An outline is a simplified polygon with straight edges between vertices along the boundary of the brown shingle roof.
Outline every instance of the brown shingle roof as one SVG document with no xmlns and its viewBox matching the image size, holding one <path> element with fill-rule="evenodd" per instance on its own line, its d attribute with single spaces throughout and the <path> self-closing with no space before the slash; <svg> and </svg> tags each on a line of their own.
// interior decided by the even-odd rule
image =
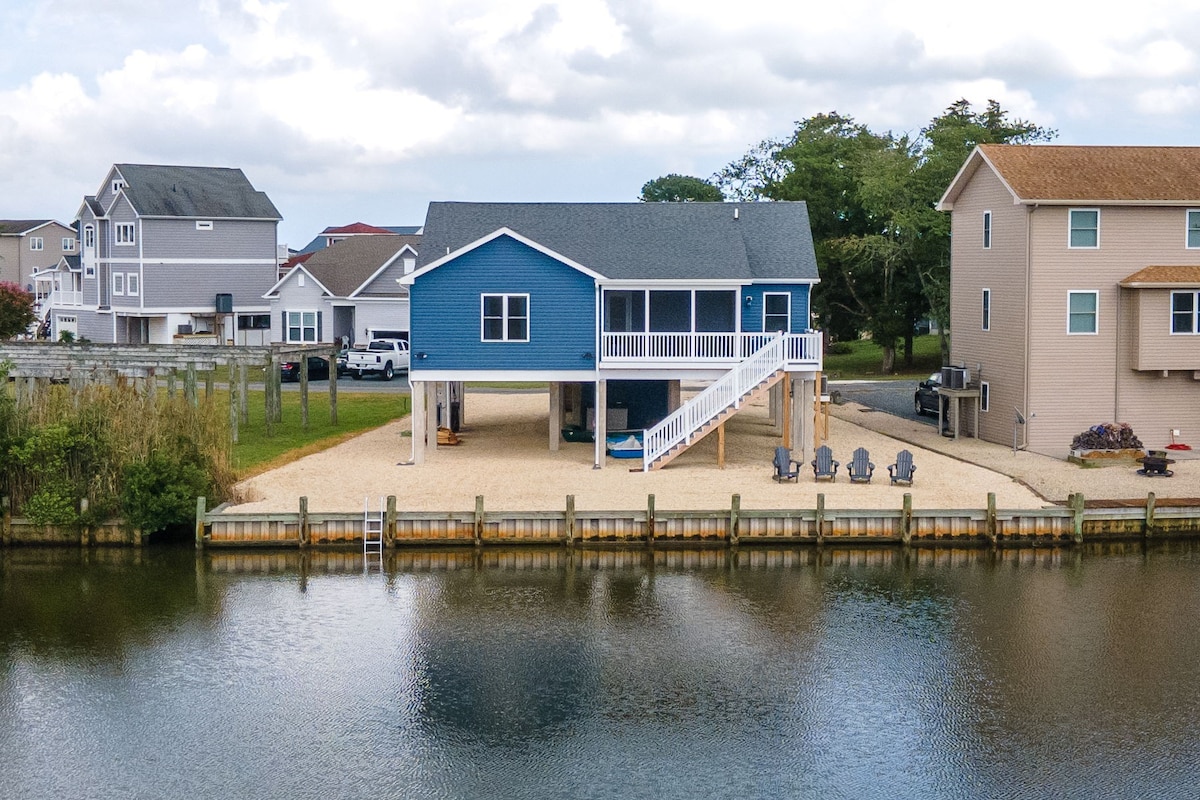
<svg viewBox="0 0 1200 800">
<path fill-rule="evenodd" d="M 1200 266 L 1149 266 L 1121 280 L 1120 285 L 1127 288 L 1149 288 L 1175 286 L 1200 286 Z"/>
<path fill-rule="evenodd" d="M 1023 201 L 1112 203 L 1117 202 L 1144 202 L 1165 204 L 1200 205 L 1200 147 L 1013 145 L 985 144 L 979 146 L 979 151 L 996 169 L 1015 194 Z"/>
<path fill-rule="evenodd" d="M 347 297 L 357 289 L 385 263 L 408 245 L 415 251 L 419 249 L 421 236 L 417 235 L 363 235 L 350 237 L 312 254 L 304 264 L 304 268 L 337 297 Z M 406 290 L 394 284 L 388 290 L 401 295 Z"/>
</svg>

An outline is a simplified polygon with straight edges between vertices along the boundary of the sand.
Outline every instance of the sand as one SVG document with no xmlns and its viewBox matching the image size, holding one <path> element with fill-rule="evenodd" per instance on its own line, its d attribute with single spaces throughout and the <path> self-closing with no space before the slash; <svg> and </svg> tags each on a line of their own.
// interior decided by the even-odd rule
<svg viewBox="0 0 1200 800">
<path fill-rule="evenodd" d="M 717 434 L 708 437 L 664 469 L 650 473 L 630 472 L 631 461 L 607 458 L 604 469 L 593 469 L 593 445 L 563 442 L 558 452 L 548 450 L 548 394 L 468 392 L 463 410 L 462 444 L 428 453 L 424 465 L 405 465 L 412 453 L 408 419 L 399 420 L 320 453 L 244 481 L 238 487 L 240 501 L 225 510 L 243 512 L 292 511 L 306 495 L 311 512 L 354 511 L 387 495 L 397 495 L 400 510 L 470 511 L 479 494 L 488 510 L 558 510 L 572 493 L 580 510 L 644 509 L 649 494 L 655 494 L 657 509 L 728 509 L 733 494 L 740 494 L 743 508 L 813 508 L 818 492 L 825 495 L 827 509 L 900 508 L 905 493 L 912 493 L 915 508 L 984 508 L 988 491 L 996 494 L 999 508 L 1039 508 L 1079 490 L 1090 499 L 1144 498 L 1149 490 L 1161 496 L 1200 497 L 1200 461 L 1179 461 L 1173 478 L 1144 478 L 1129 467 L 1085 469 L 1067 462 L 965 438 L 954 441 L 937 435 L 933 426 L 867 410 L 853 404 L 832 407 L 829 444 L 843 463 L 859 445 L 870 450 L 876 469 L 871 484 L 850 484 L 843 465 L 835 482 L 815 482 L 808 468 L 796 483 L 775 483 L 771 463 L 780 436 L 770 422 L 765 401 L 750 404 L 728 423 L 725 468 L 717 468 Z M 890 485 L 887 469 L 900 449 L 911 449 L 917 469 L 912 487 Z"/>
</svg>

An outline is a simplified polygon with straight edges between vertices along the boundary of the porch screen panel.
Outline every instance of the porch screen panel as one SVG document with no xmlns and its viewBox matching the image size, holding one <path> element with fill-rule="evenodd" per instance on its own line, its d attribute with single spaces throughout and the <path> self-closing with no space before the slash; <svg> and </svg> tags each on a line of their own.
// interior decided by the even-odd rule
<svg viewBox="0 0 1200 800">
<path fill-rule="evenodd" d="M 645 332 L 645 291 L 614 290 L 604 292 L 604 320 L 606 332 Z"/>
<path fill-rule="evenodd" d="M 691 293 L 687 291 L 650 291 L 650 332 L 688 332 L 692 331 L 691 308 Z"/>
<path fill-rule="evenodd" d="M 736 308 L 739 295 L 738 291 L 718 290 L 704 290 L 695 292 L 695 330 L 699 333 L 712 333 L 731 334 L 737 329 L 736 320 Z M 736 354 L 735 337 L 731 335 L 719 336 L 697 337 L 697 355 L 709 358 L 730 358 Z"/>
</svg>

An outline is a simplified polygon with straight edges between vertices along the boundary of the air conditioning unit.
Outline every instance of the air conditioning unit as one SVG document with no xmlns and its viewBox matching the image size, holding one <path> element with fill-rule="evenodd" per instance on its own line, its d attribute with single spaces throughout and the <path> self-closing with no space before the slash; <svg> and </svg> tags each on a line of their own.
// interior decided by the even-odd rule
<svg viewBox="0 0 1200 800">
<path fill-rule="evenodd" d="M 193 332 L 193 326 L 190 324 L 181 324 L 177 326 L 178 335 L 191 335 Z"/>
<path fill-rule="evenodd" d="M 942 368 L 941 377 L 941 384 L 943 388 L 955 390 L 958 389 L 965 389 L 969 381 L 969 373 L 966 368 L 949 366 Z"/>
</svg>

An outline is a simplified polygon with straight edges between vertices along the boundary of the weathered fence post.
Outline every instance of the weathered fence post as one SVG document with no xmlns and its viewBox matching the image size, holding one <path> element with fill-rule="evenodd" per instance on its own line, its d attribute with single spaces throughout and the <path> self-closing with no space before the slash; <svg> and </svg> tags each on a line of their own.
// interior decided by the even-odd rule
<svg viewBox="0 0 1200 800">
<path fill-rule="evenodd" d="M 173 400 L 176 394 L 176 371 L 174 367 L 171 367 L 168 371 L 167 382 L 168 398 Z"/>
<path fill-rule="evenodd" d="M 986 535 L 993 547 L 997 546 L 998 537 L 997 530 L 996 496 L 994 492 L 987 493 L 987 507 L 985 529 Z"/>
<path fill-rule="evenodd" d="M 309 528 L 308 499 L 305 495 L 299 498 L 299 529 L 298 533 L 299 539 L 298 545 L 302 548 L 306 547 L 309 542 Z"/>
<path fill-rule="evenodd" d="M 913 511 L 912 508 L 912 498 L 911 493 L 906 492 L 903 496 L 903 502 L 901 524 L 901 536 L 903 545 L 907 546 L 911 544 Z"/>
<path fill-rule="evenodd" d="M 656 522 L 655 518 L 656 508 L 656 498 L 654 494 L 647 494 L 647 508 L 646 531 L 648 545 L 653 545 L 656 534 Z"/>
<path fill-rule="evenodd" d="M 482 546 L 484 523 L 484 496 L 478 495 L 476 499 L 473 525 L 474 535 L 474 542 L 477 548 Z"/>
<path fill-rule="evenodd" d="M 1083 528 L 1085 501 L 1083 493 L 1075 493 L 1069 496 L 1069 505 L 1072 512 L 1073 534 L 1073 540 L 1075 544 L 1082 544 L 1083 540 Z"/>
<path fill-rule="evenodd" d="M 0 497 L 0 545 L 7 546 L 11 544 L 11 514 L 10 499 L 7 495 Z"/>
<path fill-rule="evenodd" d="M 238 394 L 237 382 L 233 378 L 233 367 L 231 364 L 230 369 L 229 392 L 229 412 L 231 435 L 233 444 L 239 443 L 239 429 Z"/>
<path fill-rule="evenodd" d="M 397 499 L 395 495 L 388 495 L 386 503 L 385 532 L 385 546 L 390 548 L 394 546 L 397 533 Z"/>
<path fill-rule="evenodd" d="M 568 547 L 573 546 L 575 533 L 575 495 L 567 495 L 564 520 L 566 543 Z"/>
<path fill-rule="evenodd" d="M 825 501 L 825 497 L 824 493 L 818 493 L 816 503 L 815 516 L 816 538 L 818 546 L 824 544 Z"/>
<path fill-rule="evenodd" d="M 188 362 L 185 377 L 185 396 L 188 403 L 194 407 L 198 406 L 197 379 L 195 362 Z"/>
<path fill-rule="evenodd" d="M 1147 494 L 1144 534 L 1145 538 L 1149 539 L 1154 531 L 1155 523 L 1156 496 L 1153 491 Z"/>
<path fill-rule="evenodd" d="M 206 501 L 206 497 L 198 497 L 196 505 L 195 538 L 195 544 L 198 549 L 203 549 L 205 544 L 205 531 Z"/>
<path fill-rule="evenodd" d="M 729 544 L 735 547 L 739 542 L 740 529 L 739 531 L 740 521 L 739 517 L 740 511 L 740 494 L 733 494 L 731 500 L 731 505 L 728 532 L 727 530 Z"/>
<path fill-rule="evenodd" d="M 301 424 L 303 429 L 307 430 L 309 424 L 308 389 L 309 385 L 308 362 L 307 352 L 302 352 L 299 356 L 299 383 Z"/>
<path fill-rule="evenodd" d="M 329 387 L 330 409 L 330 424 L 336 426 L 338 422 L 337 401 L 337 357 L 335 352 L 329 356 L 328 360 L 329 366 Z"/>
<path fill-rule="evenodd" d="M 239 379 L 239 418 L 242 425 L 249 425 L 249 416 L 248 401 L 249 391 L 248 368 L 245 361 L 240 361 L 238 365 Z"/>
</svg>

